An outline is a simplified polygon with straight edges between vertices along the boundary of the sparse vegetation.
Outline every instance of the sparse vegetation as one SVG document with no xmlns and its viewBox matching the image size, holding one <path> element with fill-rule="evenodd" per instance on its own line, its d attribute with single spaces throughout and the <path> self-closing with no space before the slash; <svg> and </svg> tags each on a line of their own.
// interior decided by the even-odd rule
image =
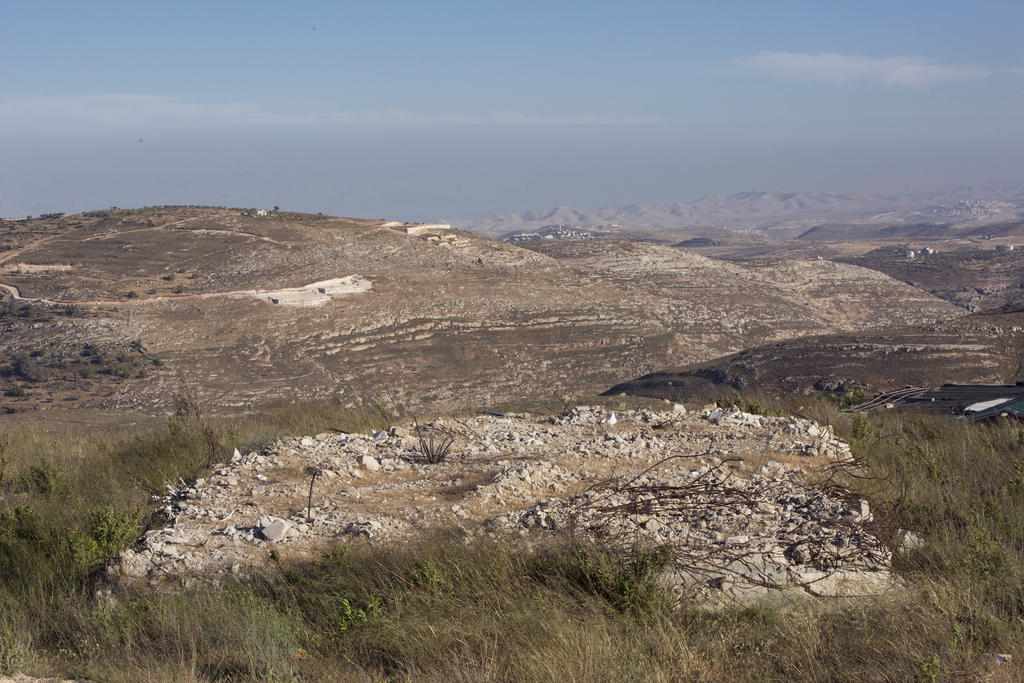
<svg viewBox="0 0 1024 683">
<path fill-rule="evenodd" d="M 858 405 L 863 402 L 868 398 L 866 393 L 863 388 L 858 387 L 843 391 L 825 392 L 825 397 L 836 404 L 838 408 L 843 409 Z"/>
<path fill-rule="evenodd" d="M 750 414 L 769 416 L 779 416 L 785 413 L 777 408 L 771 408 L 768 404 L 770 400 L 763 397 L 752 398 L 744 396 L 734 390 L 731 396 L 724 398 L 718 398 L 714 402 L 719 408 L 737 409 Z"/>
<path fill-rule="evenodd" d="M 915 285 L 966 308 L 972 303 L 979 304 L 981 308 L 993 308 L 1018 299 L 1015 272 L 1019 272 L 1022 256 L 1014 252 L 1002 252 L 989 248 L 965 247 L 952 251 L 942 251 L 911 260 L 904 257 L 905 250 L 891 249 L 877 249 L 862 255 L 837 258 L 838 261 L 870 268 Z"/>
<path fill-rule="evenodd" d="M 503 680 L 520 679 L 938 680 L 982 677 L 988 652 L 1020 653 L 1024 630 L 1024 432 L 1014 423 L 973 424 L 895 413 L 843 416 L 830 404 L 804 401 L 801 412 L 833 424 L 874 476 L 846 483 L 871 499 L 879 529 L 911 528 L 926 541 L 923 547 L 898 553 L 895 564 L 909 585 L 899 594 L 847 604 L 736 608 L 710 614 L 688 606 L 673 611 L 656 574 L 667 559 L 656 551 L 630 557 L 564 540 L 529 551 L 499 542 L 440 537 L 377 548 L 353 546 L 333 548 L 311 565 L 281 563 L 261 579 L 224 586 L 132 591 L 105 599 L 98 568 L 152 523 L 147 492 L 200 473 L 212 457 L 224 457 L 231 447 L 253 448 L 280 434 L 316 433 L 329 427 L 351 431 L 366 429 L 368 414 L 332 403 L 280 407 L 229 420 L 204 417 L 194 396 L 185 391 L 167 425 L 148 433 L 68 431 L 60 436 L 28 428 L 3 430 L 0 445 L 0 670 L 109 680 L 310 678 Z M 1016 661 L 1000 670 L 1008 681 L 1020 673 Z"/>
<path fill-rule="evenodd" d="M 7 320 L 17 320 L 29 322 L 44 322 L 54 320 L 61 316 L 66 317 L 74 317 L 81 314 L 79 308 L 72 304 L 53 306 L 42 305 L 33 303 L 7 300 L 0 300 L 0 322 Z"/>
<path fill-rule="evenodd" d="M 425 434 L 418 421 L 415 419 L 414 424 L 419 443 L 419 454 L 418 459 L 422 462 L 428 464 L 439 464 L 445 461 L 449 454 L 451 448 L 454 443 L 454 436 L 446 433 L 442 434 L 439 441 L 435 443 L 434 433 Z"/>
<path fill-rule="evenodd" d="M 9 397 L 22 398 L 29 396 L 32 388 L 48 383 L 51 387 L 61 382 L 77 385 L 84 381 L 103 378 L 119 380 L 134 379 L 145 377 L 148 369 L 159 365 L 158 359 L 150 357 L 140 349 L 130 344 L 125 347 L 101 347 L 87 342 L 71 346 L 37 348 L 30 352 L 17 351 L 5 360 L 0 360 L 0 390 Z"/>
</svg>

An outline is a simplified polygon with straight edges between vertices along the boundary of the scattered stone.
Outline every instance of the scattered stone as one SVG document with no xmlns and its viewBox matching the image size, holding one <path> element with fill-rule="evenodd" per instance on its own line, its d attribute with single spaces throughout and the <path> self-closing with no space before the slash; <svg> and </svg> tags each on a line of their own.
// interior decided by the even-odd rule
<svg viewBox="0 0 1024 683">
<path fill-rule="evenodd" d="M 350 523 L 345 527 L 344 532 L 346 534 L 370 538 L 374 538 L 380 529 L 380 525 L 373 521 L 358 520 Z"/>
<path fill-rule="evenodd" d="M 915 532 L 904 529 L 898 529 L 897 533 L 898 549 L 903 550 L 921 549 L 925 547 L 925 541 Z"/>
<path fill-rule="evenodd" d="M 379 471 L 381 468 L 379 461 L 374 457 L 367 455 L 361 455 L 357 457 L 357 463 L 362 467 L 368 471 Z"/>
<path fill-rule="evenodd" d="M 285 520 L 276 517 L 264 516 L 258 521 L 259 530 L 264 539 L 268 541 L 275 542 L 283 539 L 291 527 L 290 523 Z"/>
<path fill-rule="evenodd" d="M 822 455 L 826 464 L 850 458 L 850 450 L 825 427 L 803 418 L 761 416 L 711 406 L 689 415 L 680 404 L 665 403 L 665 411 L 640 410 L 611 413 L 599 406 L 579 406 L 564 414 L 548 416 L 508 415 L 437 421 L 425 427 L 456 435 L 460 457 L 430 466 L 417 461 L 417 444 L 406 428 L 397 427 L 377 434 L 332 434 L 282 439 L 258 453 L 238 454 L 192 485 L 171 486 L 161 502 L 169 527 L 150 531 L 110 569 L 123 580 L 182 581 L 256 571 L 267 560 L 266 543 L 286 543 L 290 553 L 314 557 L 329 543 L 384 543 L 439 527 L 459 527 L 472 534 L 478 529 L 531 543 L 543 534 L 570 532 L 629 550 L 640 544 L 671 547 L 676 561 L 668 574 L 677 592 L 705 600 L 757 601 L 780 589 L 821 596 L 855 596 L 883 590 L 889 585 L 889 552 L 863 525 L 872 518 L 867 500 L 851 502 L 839 494 L 812 488 L 806 475 L 824 462 L 816 458 L 799 467 L 785 463 L 794 456 Z M 310 469 L 346 480 L 332 486 L 315 479 L 310 508 Z M 658 491 L 689 492 L 661 506 Z M 392 473 L 386 477 L 366 476 L 376 470 Z M 616 429 L 594 429 L 600 422 Z"/>
<path fill-rule="evenodd" d="M 878 571 L 837 570 L 828 572 L 821 572 L 821 576 L 807 582 L 804 587 L 810 594 L 820 597 L 831 597 L 835 598 L 866 597 L 882 593 L 892 587 L 893 583 L 891 575 L 888 571 Z"/>
</svg>

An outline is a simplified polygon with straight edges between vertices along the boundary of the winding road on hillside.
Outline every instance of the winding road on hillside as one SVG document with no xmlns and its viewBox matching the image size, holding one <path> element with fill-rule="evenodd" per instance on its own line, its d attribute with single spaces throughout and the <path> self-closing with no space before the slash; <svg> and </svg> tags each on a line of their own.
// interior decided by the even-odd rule
<svg viewBox="0 0 1024 683">
<path fill-rule="evenodd" d="M 354 279 L 348 288 L 339 287 L 336 283 L 340 278 L 312 283 L 301 287 L 276 290 L 237 290 L 225 292 L 191 293 L 145 297 L 130 299 L 103 299 L 58 301 L 40 297 L 24 297 L 16 286 L 0 282 L 0 289 L 4 290 L 16 301 L 54 306 L 69 305 L 96 306 L 153 303 L 168 301 L 197 300 L 221 297 L 227 298 L 240 297 L 270 298 L 283 295 L 292 295 L 308 293 L 312 296 L 317 286 L 330 285 L 334 291 L 325 296 L 360 293 L 371 290 L 372 285 L 369 281 L 359 276 L 348 276 Z"/>
<path fill-rule="evenodd" d="M 6 292 L 14 301 L 55 306 L 72 304 L 76 305 L 97 306 L 122 304 L 134 301 L 123 299 L 102 299 L 58 301 L 42 297 L 24 296 L 18 287 L 9 283 L 0 282 L 0 289 Z M 210 293 L 196 293 L 165 295 L 135 299 L 136 303 L 151 303 L 172 300 L 204 299 L 213 297 L 250 296 L 258 297 L 270 295 L 274 292 L 259 290 L 239 290 L 237 291 Z M 172 228 L 182 228 L 185 223 L 197 220 L 203 217 L 197 217 L 171 221 L 158 225 L 133 230 L 112 232 L 86 238 L 86 241 L 104 240 L 132 233 L 147 232 Z M 62 232 L 44 237 L 0 255 L 0 265 L 7 263 L 14 258 L 67 234 Z M 209 229 L 200 228 L 190 232 L 201 234 L 220 234 L 232 236 L 241 236 L 279 244 L 284 244 L 277 240 L 254 233 L 240 231 Z"/>
</svg>

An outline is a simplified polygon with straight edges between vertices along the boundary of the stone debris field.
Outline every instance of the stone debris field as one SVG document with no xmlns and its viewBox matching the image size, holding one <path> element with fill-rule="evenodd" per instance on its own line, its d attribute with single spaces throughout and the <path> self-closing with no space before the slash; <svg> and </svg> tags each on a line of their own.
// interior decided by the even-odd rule
<svg viewBox="0 0 1024 683">
<path fill-rule="evenodd" d="M 877 593 L 891 586 L 890 552 L 870 531 L 872 515 L 868 504 L 824 483 L 835 470 L 854 466 L 848 445 L 835 438 L 830 427 L 800 418 L 760 416 L 711 408 L 688 414 L 682 405 L 667 405 L 664 411 L 640 410 L 609 414 L 599 407 L 579 406 L 561 416 L 487 415 L 464 419 L 440 419 L 422 426 L 423 445 L 413 425 L 403 425 L 370 434 L 327 433 L 279 440 L 260 452 L 238 453 L 190 486 L 169 487 L 162 511 L 168 521 L 165 528 L 151 530 L 109 568 L 111 577 L 120 582 L 162 582 L 225 578 L 258 572 L 272 557 L 313 558 L 336 542 L 382 544 L 438 529 L 459 529 L 469 538 L 488 535 L 530 544 L 560 533 L 626 550 L 669 546 L 673 560 L 665 576 L 680 595 L 709 602 L 756 601 L 779 595 L 850 597 Z M 450 451 L 442 463 L 429 464 L 423 448 L 433 439 L 435 452 L 450 441 Z"/>
</svg>

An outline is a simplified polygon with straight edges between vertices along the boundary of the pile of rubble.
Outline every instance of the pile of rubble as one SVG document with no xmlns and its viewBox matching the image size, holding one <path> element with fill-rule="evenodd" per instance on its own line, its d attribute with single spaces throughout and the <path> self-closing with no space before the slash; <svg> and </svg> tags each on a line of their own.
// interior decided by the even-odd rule
<svg viewBox="0 0 1024 683">
<path fill-rule="evenodd" d="M 565 533 L 624 548 L 671 546 L 674 563 L 666 576 L 680 593 L 710 599 L 758 599 L 785 592 L 826 596 L 875 594 L 890 584 L 890 552 L 870 532 L 871 513 L 867 502 L 816 486 L 828 472 L 850 459 L 850 450 L 827 426 L 796 418 L 759 416 L 709 407 L 697 415 L 676 404 L 663 411 L 641 410 L 610 414 L 598 407 L 580 406 L 561 416 L 498 415 L 438 420 L 423 427 L 423 432 L 454 441 L 447 460 L 428 465 L 419 435 L 405 425 L 370 434 L 328 434 L 282 439 L 261 452 L 237 453 L 205 478 L 167 491 L 162 510 L 168 525 L 148 532 L 133 549 L 125 551 L 109 572 L 119 581 L 166 581 L 248 574 L 260 570 L 272 554 L 311 558 L 331 544 L 350 542 L 384 543 L 438 528 L 457 527 L 470 536 L 488 534 L 529 543 L 551 534 Z"/>
<path fill-rule="evenodd" d="M 588 537 L 604 545 L 631 551 L 671 546 L 674 565 L 669 577 L 680 597 L 714 599 L 718 591 L 739 599 L 767 598 L 773 591 L 829 596 L 875 593 L 889 583 L 890 551 L 863 526 L 873 520 L 867 500 L 851 500 L 802 485 L 802 470 L 771 461 L 749 477 L 735 475 L 726 462 L 713 459 L 693 470 L 684 456 L 626 482 L 612 482 L 568 499 L 553 499 L 488 520 L 488 529 L 527 529 L 572 530 L 576 537 Z"/>
</svg>

